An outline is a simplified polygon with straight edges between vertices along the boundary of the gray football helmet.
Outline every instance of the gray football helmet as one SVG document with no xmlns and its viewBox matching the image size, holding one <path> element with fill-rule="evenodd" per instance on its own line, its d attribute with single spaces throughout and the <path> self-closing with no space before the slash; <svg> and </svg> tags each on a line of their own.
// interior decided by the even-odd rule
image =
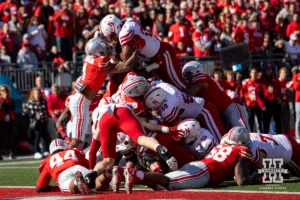
<svg viewBox="0 0 300 200">
<path fill-rule="evenodd" d="M 238 145 L 248 147 L 250 146 L 251 141 L 249 132 L 245 129 L 247 128 L 236 126 L 238 127 L 234 127 L 228 132 L 228 136 L 226 142 L 227 143 L 233 145 Z"/>
<path fill-rule="evenodd" d="M 110 55 L 111 49 L 109 46 L 109 45 L 106 40 L 98 37 L 94 38 L 93 38 L 88 41 L 85 47 L 85 51 L 86 55 L 97 57 Z"/>
<path fill-rule="evenodd" d="M 182 75 L 186 82 L 188 82 L 188 83 L 192 81 L 193 76 L 197 74 L 199 72 L 204 72 L 204 68 L 203 65 L 196 61 L 191 61 L 187 63 L 186 63 L 182 69 Z"/>
</svg>

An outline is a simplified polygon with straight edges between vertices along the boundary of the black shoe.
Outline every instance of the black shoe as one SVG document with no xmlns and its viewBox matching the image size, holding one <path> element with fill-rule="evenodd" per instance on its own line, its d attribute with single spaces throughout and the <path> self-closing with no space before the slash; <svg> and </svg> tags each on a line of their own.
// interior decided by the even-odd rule
<svg viewBox="0 0 300 200">
<path fill-rule="evenodd" d="M 3 158 L 4 157 L 0 156 L 0 160 L 3 160 Z"/>
<path fill-rule="evenodd" d="M 85 175 L 84 180 L 85 178 L 85 183 L 86 183 L 89 189 L 94 189 L 96 184 L 95 183 L 97 176 L 98 178 L 98 173 L 95 171 L 93 171 Z"/>
<path fill-rule="evenodd" d="M 172 171 L 174 171 L 178 169 L 178 164 L 176 158 L 170 155 L 166 147 L 160 145 L 158 146 L 157 146 L 156 150 L 158 154 L 167 164 Z"/>
</svg>

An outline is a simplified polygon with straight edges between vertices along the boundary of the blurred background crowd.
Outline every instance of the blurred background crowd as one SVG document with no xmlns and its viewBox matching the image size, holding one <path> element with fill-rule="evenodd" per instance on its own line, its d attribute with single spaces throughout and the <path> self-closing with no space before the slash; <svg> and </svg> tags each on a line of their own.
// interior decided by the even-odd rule
<svg viewBox="0 0 300 200">
<path fill-rule="evenodd" d="M 36 154 L 36 159 L 46 155 L 50 139 L 56 137 L 55 122 L 65 108 L 64 101 L 72 88 L 65 88 L 78 76 L 85 56 L 84 49 L 86 42 L 93 37 L 102 18 L 108 14 L 114 14 L 123 19 L 131 17 L 138 21 L 142 27 L 163 41 L 172 43 L 183 63 L 190 60 L 198 60 L 204 63 L 206 71 L 212 75 L 220 84 L 229 96 L 237 102 L 246 106 L 249 116 L 249 121 L 252 131 L 285 133 L 292 134 L 295 129 L 298 140 L 300 137 L 300 75 L 298 74 L 300 62 L 300 0 L 188 0 L 184 1 L 176 0 L 35 0 L 0 0 L 0 75 L 8 75 L 9 79 L 0 82 L 0 152 L 13 160 L 16 153 L 27 150 Z M 252 61 L 249 66 L 249 70 L 242 72 L 223 71 L 220 67 L 220 52 L 222 48 L 241 42 L 248 43 L 252 56 Z M 62 83 L 58 77 L 66 74 L 71 75 L 70 82 L 66 84 Z"/>
</svg>

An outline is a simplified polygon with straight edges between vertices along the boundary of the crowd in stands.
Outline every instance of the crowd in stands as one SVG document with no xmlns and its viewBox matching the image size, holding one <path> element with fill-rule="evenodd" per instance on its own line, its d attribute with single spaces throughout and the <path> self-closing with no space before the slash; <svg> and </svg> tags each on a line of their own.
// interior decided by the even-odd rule
<svg viewBox="0 0 300 200">
<path fill-rule="evenodd" d="M 280 53 L 282 57 L 297 58 L 300 51 L 300 2 L 296 0 L 190 0 L 186 1 L 174 0 L 54 0 L 2 0 L 0 4 L 0 45 L 1 51 L 0 55 L 1 63 L 8 69 L 13 69 L 12 63 L 17 63 L 20 69 L 29 69 L 39 67 L 42 61 L 51 62 L 53 68 L 58 69 L 62 66 L 66 67 L 65 61 L 77 60 L 82 61 L 82 54 L 86 41 L 91 38 L 98 29 L 99 22 L 107 14 L 115 14 L 123 19 L 131 17 L 137 20 L 143 28 L 163 41 L 170 42 L 176 48 L 178 56 L 219 56 L 221 48 L 236 43 L 244 42 L 248 43 L 252 53 L 267 56 Z"/>
</svg>

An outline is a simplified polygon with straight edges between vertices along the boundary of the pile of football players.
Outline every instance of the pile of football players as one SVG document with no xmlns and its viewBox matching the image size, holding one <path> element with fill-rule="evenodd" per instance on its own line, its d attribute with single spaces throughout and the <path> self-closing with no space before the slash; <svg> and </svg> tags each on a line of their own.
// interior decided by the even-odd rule
<svg viewBox="0 0 300 200">
<path fill-rule="evenodd" d="M 193 189 L 217 185 L 227 180 L 235 180 L 238 185 L 257 184 L 261 183 L 261 175 L 257 175 L 256 170 L 263 168 L 263 158 L 282 158 L 285 166 L 293 175 L 300 176 L 300 145 L 289 135 L 271 135 L 255 133 L 249 133 L 247 112 L 244 107 L 233 102 L 214 79 L 204 72 L 202 65 L 194 60 L 181 67 L 173 47 L 169 43 L 162 42 L 140 27 L 138 23 L 130 18 L 123 22 L 114 15 L 108 15 L 100 21 L 99 30 L 92 39 L 87 42 L 85 49 L 86 55 L 81 76 L 77 79 L 74 92 L 66 100 L 66 108 L 57 123 L 57 128 L 63 139 L 54 139 L 50 145 L 50 156 L 41 163 L 40 174 L 36 187 L 38 193 L 59 190 L 74 193 L 89 194 L 96 191 L 112 190 L 117 193 L 123 181 L 126 192 L 130 194 L 135 183 L 144 184 L 154 189 L 165 189 L 170 190 Z M 98 93 L 109 73 L 110 79 L 106 93 L 102 96 Z M 49 186 L 51 178 L 55 180 L 58 187 Z"/>
</svg>

